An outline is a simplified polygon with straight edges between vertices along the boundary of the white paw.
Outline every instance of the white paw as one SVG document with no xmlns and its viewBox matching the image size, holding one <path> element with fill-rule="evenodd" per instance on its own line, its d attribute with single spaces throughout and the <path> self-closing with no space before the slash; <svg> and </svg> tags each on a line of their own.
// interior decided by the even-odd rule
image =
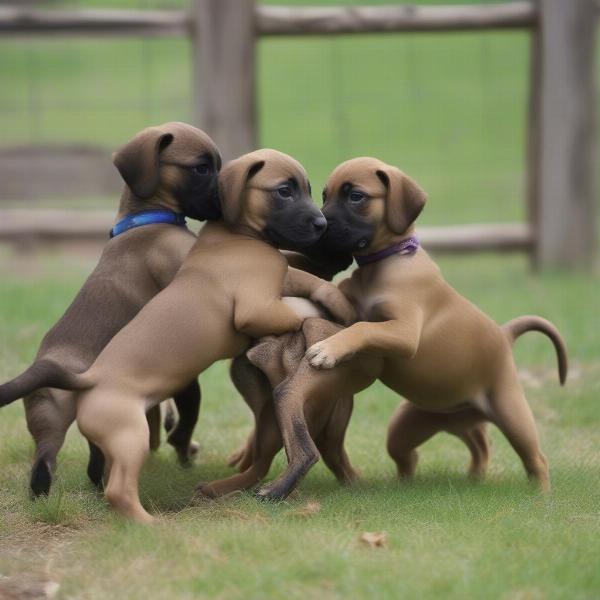
<svg viewBox="0 0 600 600">
<path fill-rule="evenodd" d="M 336 366 L 339 361 L 326 342 L 322 341 L 323 342 L 318 342 L 311 346 L 306 352 L 306 356 L 309 363 L 313 368 L 322 369 L 330 369 Z"/>
</svg>

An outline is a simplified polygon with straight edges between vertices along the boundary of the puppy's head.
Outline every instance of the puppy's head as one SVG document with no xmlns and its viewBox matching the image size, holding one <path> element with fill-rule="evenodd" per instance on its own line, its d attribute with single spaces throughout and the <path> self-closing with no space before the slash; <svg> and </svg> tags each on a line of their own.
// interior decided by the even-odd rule
<svg viewBox="0 0 600 600">
<path fill-rule="evenodd" d="M 221 213 L 218 195 L 218 175 L 221 165 L 221 157 L 216 145 L 206 133 L 190 125 L 178 122 L 170 122 L 159 126 L 146 128 L 135 136 L 132 140 L 113 154 L 113 161 L 134 198 L 140 205 L 140 209 L 146 206 L 167 208 L 195 219 L 203 220 L 220 218 Z"/>
<path fill-rule="evenodd" d="M 332 251 L 339 252 L 366 253 L 380 249 L 392 243 L 398 236 L 409 233 L 414 222 L 421 212 L 426 202 L 426 194 L 415 181 L 396 168 L 373 158 L 362 157 L 350 160 L 339 165 L 331 174 L 323 192 L 324 207 L 323 211 L 328 223 L 327 231 L 322 241 L 325 246 Z"/>
<path fill-rule="evenodd" d="M 278 151 L 267 149 L 262 149 L 250 153 L 228 163 L 223 169 L 219 178 L 221 202 L 224 220 L 233 227 L 249 230 L 277 247 L 292 250 L 305 248 L 315 243 L 324 232 L 327 225 L 325 218 L 312 200 L 310 186 L 305 170 L 295 159 Z"/>
</svg>

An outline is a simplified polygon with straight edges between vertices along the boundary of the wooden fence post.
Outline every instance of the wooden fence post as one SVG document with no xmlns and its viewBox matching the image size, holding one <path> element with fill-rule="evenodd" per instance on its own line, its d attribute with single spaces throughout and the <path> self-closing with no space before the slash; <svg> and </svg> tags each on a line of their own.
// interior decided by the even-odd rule
<svg viewBox="0 0 600 600">
<path fill-rule="evenodd" d="M 194 118 L 197 125 L 207 131 L 219 146 L 226 161 L 256 148 L 255 53 L 255 0 L 192 0 L 194 96 Z"/>
<path fill-rule="evenodd" d="M 535 250 L 534 262 L 537 267 L 589 267 L 593 261 L 595 237 L 595 176 L 593 167 L 594 149 L 595 74 L 594 69 L 596 29 L 594 0 L 537 0 L 540 11 L 538 29 L 533 47 L 533 72 L 532 85 L 539 85 L 538 89 L 532 91 L 531 118 L 536 119 L 532 126 L 530 165 L 532 178 L 529 183 L 530 201 L 530 213 L 534 220 Z"/>
</svg>

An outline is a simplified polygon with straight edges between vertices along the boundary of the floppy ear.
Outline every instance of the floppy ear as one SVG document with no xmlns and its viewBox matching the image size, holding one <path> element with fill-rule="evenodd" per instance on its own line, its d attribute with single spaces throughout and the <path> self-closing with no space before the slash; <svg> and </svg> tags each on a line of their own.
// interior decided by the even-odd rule
<svg viewBox="0 0 600 600">
<path fill-rule="evenodd" d="M 386 218 L 389 229 L 395 233 L 400 234 L 404 233 L 420 214 L 428 198 L 422 188 L 412 179 L 404 174 L 398 169 L 394 167 L 388 167 L 384 170 L 376 170 L 377 175 L 387 189 L 386 212 Z"/>
<path fill-rule="evenodd" d="M 156 191 L 159 181 L 159 155 L 174 139 L 172 133 L 166 133 L 155 126 L 144 130 L 136 136 L 129 142 L 113 154 L 113 163 L 119 171 L 123 179 L 135 196 L 144 199 L 150 198 Z"/>
<path fill-rule="evenodd" d="M 276 337 L 272 336 L 263 338 L 245 353 L 251 364 L 263 371 L 266 372 L 271 368 L 273 368 L 274 364 L 280 357 L 281 346 Z"/>
<path fill-rule="evenodd" d="M 265 160 L 257 160 L 250 157 L 241 157 L 230 162 L 224 167 L 219 176 L 219 182 L 221 205 L 224 219 L 227 223 L 232 224 L 236 223 L 239 219 L 242 206 L 242 196 L 247 183 L 265 164 Z"/>
</svg>

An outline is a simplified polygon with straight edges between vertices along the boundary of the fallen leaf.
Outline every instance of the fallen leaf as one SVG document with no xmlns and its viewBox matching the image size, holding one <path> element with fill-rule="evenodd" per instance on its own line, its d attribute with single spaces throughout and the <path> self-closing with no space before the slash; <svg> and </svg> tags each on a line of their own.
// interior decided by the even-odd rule
<svg viewBox="0 0 600 600">
<path fill-rule="evenodd" d="M 316 501 L 310 501 L 302 506 L 290 512 L 291 516 L 305 517 L 309 517 L 314 515 L 320 512 L 321 508 L 321 504 Z"/>
<path fill-rule="evenodd" d="M 371 548 L 384 547 L 387 542 L 387 537 L 385 532 L 364 532 L 360 537 L 360 541 L 366 544 Z"/>
</svg>

